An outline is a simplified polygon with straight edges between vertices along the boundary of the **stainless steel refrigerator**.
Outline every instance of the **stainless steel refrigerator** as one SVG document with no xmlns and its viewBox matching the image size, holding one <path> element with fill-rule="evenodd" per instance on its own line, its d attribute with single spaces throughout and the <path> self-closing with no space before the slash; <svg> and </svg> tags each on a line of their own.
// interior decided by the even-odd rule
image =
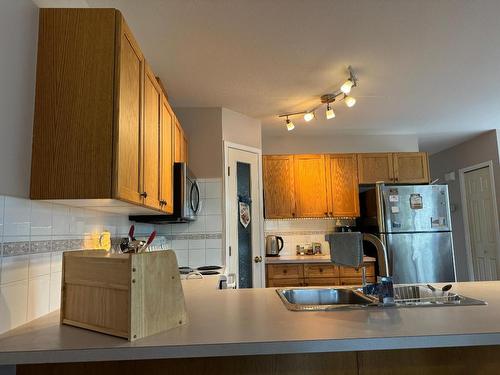
<svg viewBox="0 0 500 375">
<path fill-rule="evenodd" d="M 376 188 L 361 195 L 362 210 L 361 229 L 377 233 L 387 247 L 390 269 L 395 283 L 427 283 L 456 281 L 456 277 L 448 193 L 447 185 L 389 185 L 377 184 Z M 371 230 L 366 230 L 369 226 L 371 218 Z"/>
</svg>

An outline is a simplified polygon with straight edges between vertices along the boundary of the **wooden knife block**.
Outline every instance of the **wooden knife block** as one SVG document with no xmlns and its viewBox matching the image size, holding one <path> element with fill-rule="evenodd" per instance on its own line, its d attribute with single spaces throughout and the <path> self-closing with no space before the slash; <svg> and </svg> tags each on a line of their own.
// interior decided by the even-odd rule
<svg viewBox="0 0 500 375">
<path fill-rule="evenodd" d="M 75 326 L 125 338 L 131 341 L 185 324 L 187 319 L 183 292 L 175 253 L 171 250 L 133 254 L 110 254 L 106 251 L 98 250 L 64 252 L 63 257 L 62 291 L 61 304 L 61 323 Z"/>
</svg>

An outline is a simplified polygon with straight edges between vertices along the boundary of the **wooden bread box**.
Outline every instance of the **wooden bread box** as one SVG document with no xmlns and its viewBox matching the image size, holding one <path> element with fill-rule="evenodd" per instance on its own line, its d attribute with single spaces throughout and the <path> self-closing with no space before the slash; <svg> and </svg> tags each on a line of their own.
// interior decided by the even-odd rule
<svg viewBox="0 0 500 375">
<path fill-rule="evenodd" d="M 170 250 L 132 254 L 113 254 L 100 250 L 64 251 L 63 263 L 61 309 L 61 323 L 125 338 L 131 341 L 185 324 L 187 319 L 184 297 L 175 253 Z"/>
</svg>

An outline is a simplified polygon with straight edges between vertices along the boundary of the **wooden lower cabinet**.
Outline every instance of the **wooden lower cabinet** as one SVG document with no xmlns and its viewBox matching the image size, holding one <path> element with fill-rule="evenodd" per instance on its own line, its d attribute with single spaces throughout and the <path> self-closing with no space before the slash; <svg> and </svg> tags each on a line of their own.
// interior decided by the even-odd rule
<svg viewBox="0 0 500 375">
<path fill-rule="evenodd" d="M 326 263 L 301 263 L 297 264 L 266 264 L 266 287 L 290 287 L 311 286 L 362 285 L 362 271 L 347 267 L 341 267 Z M 376 282 L 374 263 L 366 263 L 366 273 L 368 282 Z"/>
<path fill-rule="evenodd" d="M 496 375 L 500 366 L 500 346 L 480 346 L 476 347 L 463 347 L 393 350 L 382 350 L 341 352 L 309 353 L 245 356 L 164 359 L 77 363 L 39 364 L 17 365 L 17 375 L 89 375 L 170 374 L 182 375 L 201 374 L 207 375 L 216 374 L 244 374 L 281 375 L 288 374 L 319 375 L 416 375 L 433 374 L 446 375 L 469 374 Z"/>
</svg>

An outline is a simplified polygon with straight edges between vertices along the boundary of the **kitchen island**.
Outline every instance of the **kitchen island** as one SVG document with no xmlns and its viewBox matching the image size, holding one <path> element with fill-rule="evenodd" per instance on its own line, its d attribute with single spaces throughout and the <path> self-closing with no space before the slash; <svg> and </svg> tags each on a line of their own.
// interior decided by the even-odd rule
<svg viewBox="0 0 500 375">
<path fill-rule="evenodd" d="M 220 360 L 212 357 L 223 357 L 237 367 L 254 366 L 258 357 L 264 363 L 272 358 L 274 363 L 281 363 L 280 357 L 299 365 L 307 358 L 321 358 L 321 363 L 345 363 L 346 369 L 364 361 L 392 363 L 391 353 L 397 354 L 396 358 L 420 356 L 427 351 L 406 349 L 443 348 L 449 357 L 476 360 L 484 366 L 500 366 L 500 282 L 457 283 L 453 285 L 453 292 L 487 301 L 489 305 L 479 306 L 393 308 L 378 308 L 321 312 L 293 312 L 287 310 L 274 289 L 216 290 L 213 279 L 210 283 L 206 280 L 187 280 L 183 282 L 189 321 L 187 325 L 133 342 L 73 327 L 59 325 L 59 313 L 53 313 L 0 336 L 0 364 L 31 364 L 44 363 L 146 360 L 143 364 L 161 360 L 164 366 L 181 366 L 182 361 L 169 359 L 189 358 L 190 366 L 207 366 L 208 359 L 221 366 Z M 19 374 L 44 373 L 38 366 L 19 366 Z M 440 355 L 430 355 L 431 359 L 438 360 Z"/>
</svg>

